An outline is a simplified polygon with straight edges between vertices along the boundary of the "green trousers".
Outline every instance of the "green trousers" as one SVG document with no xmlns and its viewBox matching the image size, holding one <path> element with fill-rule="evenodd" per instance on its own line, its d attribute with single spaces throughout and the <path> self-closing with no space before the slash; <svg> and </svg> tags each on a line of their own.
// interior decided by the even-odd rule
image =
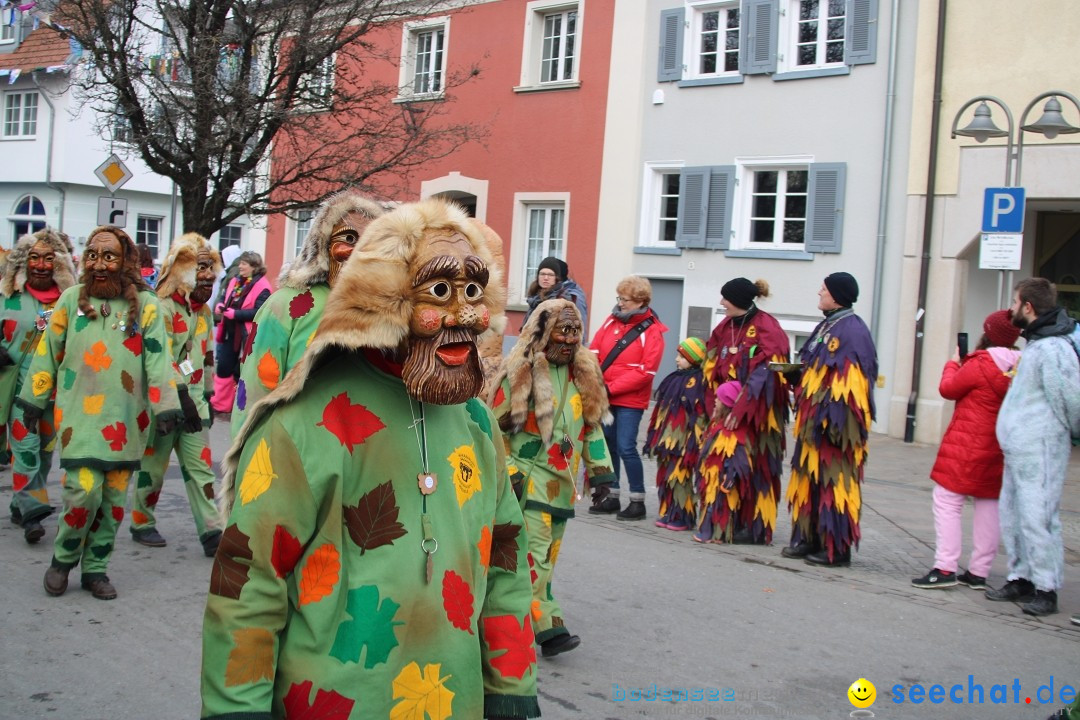
<svg viewBox="0 0 1080 720">
<path fill-rule="evenodd" d="M 532 508 L 528 508 L 523 511 L 528 538 L 529 560 L 532 584 L 531 619 L 536 642 L 540 643 L 568 632 L 564 626 L 561 608 L 551 591 L 552 577 L 566 527 L 567 520 Z"/>
<path fill-rule="evenodd" d="M 13 497 L 10 505 L 11 515 L 21 515 L 22 521 L 39 521 L 52 513 L 54 509 L 49 501 L 46 483 L 52 464 L 53 450 L 56 442 L 55 429 L 51 422 L 53 405 L 49 404 L 45 409 L 44 416 L 39 423 L 39 433 L 28 432 L 23 421 L 23 409 L 14 408 L 8 435 L 12 458 Z"/>
<path fill-rule="evenodd" d="M 133 534 L 156 526 L 155 511 L 171 456 L 174 450 L 179 461 L 187 497 L 200 542 L 220 533 L 223 528 L 215 501 L 215 476 L 213 472 L 208 430 L 197 433 L 188 433 L 178 429 L 166 436 L 154 436 L 142 460 L 132 504 L 130 529 Z"/>
<path fill-rule="evenodd" d="M 70 568 L 81 562 L 83 574 L 104 574 L 114 548 L 116 535 L 124 514 L 128 483 L 133 472 L 129 469 L 103 470 L 85 467 L 67 469 L 61 480 L 64 509 L 58 524 L 58 532 L 54 543 L 53 562 L 56 566 Z"/>
</svg>

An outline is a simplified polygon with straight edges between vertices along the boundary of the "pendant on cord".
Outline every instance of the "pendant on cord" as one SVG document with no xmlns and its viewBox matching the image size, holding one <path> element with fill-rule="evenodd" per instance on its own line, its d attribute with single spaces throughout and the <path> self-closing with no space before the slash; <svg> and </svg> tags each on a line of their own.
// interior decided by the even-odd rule
<svg viewBox="0 0 1080 720">
<path fill-rule="evenodd" d="M 429 472 L 430 473 L 421 473 L 417 476 L 420 492 L 424 495 L 432 495 L 437 489 L 438 482 L 437 475 Z"/>
</svg>

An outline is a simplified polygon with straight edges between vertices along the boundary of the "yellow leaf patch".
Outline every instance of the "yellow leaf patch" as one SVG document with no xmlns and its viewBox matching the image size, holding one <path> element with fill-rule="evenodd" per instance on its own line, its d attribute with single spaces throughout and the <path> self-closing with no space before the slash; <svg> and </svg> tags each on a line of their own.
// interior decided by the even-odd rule
<svg viewBox="0 0 1080 720">
<path fill-rule="evenodd" d="M 83 412 L 87 415 L 96 415 L 102 412 L 104 405 L 105 398 L 104 394 L 98 394 L 96 395 L 92 395 L 84 396 L 83 401 Z"/>
<path fill-rule="evenodd" d="M 273 471 L 268 445 L 265 439 L 261 439 L 243 474 L 239 489 L 242 504 L 246 504 L 257 498 L 269 488 L 272 482 L 277 476 Z"/>
<path fill-rule="evenodd" d="M 413 661 L 403 669 L 392 682 L 393 698 L 402 700 L 390 710 L 390 720 L 422 720 L 426 715 L 429 720 L 445 720 L 452 715 L 451 707 L 454 694 L 443 684 L 453 676 L 439 677 L 441 663 L 426 664 L 422 675 L 418 663 Z"/>
</svg>

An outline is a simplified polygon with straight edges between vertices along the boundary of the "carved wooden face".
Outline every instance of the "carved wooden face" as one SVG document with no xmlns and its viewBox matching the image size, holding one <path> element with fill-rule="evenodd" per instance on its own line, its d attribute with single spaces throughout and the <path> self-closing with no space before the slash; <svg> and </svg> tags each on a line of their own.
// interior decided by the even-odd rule
<svg viewBox="0 0 1080 720">
<path fill-rule="evenodd" d="M 549 363 L 557 365 L 566 365 L 572 362 L 580 344 L 582 329 L 582 325 L 579 315 L 572 309 L 568 307 L 563 307 L 554 321 L 545 350 L 545 355 Z"/>
<path fill-rule="evenodd" d="M 88 242 L 83 257 L 84 268 L 82 281 L 88 285 L 89 296 L 108 299 L 118 297 L 121 292 L 121 277 L 124 261 L 123 246 L 118 237 L 111 232 L 105 231 L 93 236 Z"/>
<path fill-rule="evenodd" d="M 361 235 L 372 219 L 359 212 L 351 212 L 333 227 L 328 247 L 329 265 L 328 284 L 333 287 L 342 265 L 351 255 Z"/>
<path fill-rule="evenodd" d="M 27 260 L 27 285 L 36 290 L 42 291 L 50 289 L 55 283 L 53 277 L 55 262 L 55 252 L 49 244 L 43 241 L 39 241 L 30 248 Z"/>
<path fill-rule="evenodd" d="M 212 256 L 208 248 L 201 248 L 197 253 L 196 285 L 190 292 L 189 297 L 192 302 L 202 304 L 208 302 L 212 293 L 215 276 Z"/>
<path fill-rule="evenodd" d="M 476 337 L 490 326 L 490 313 L 483 299 L 490 274 L 483 261 L 474 255 L 469 240 L 457 232 L 431 235 L 411 266 L 413 285 L 410 296 L 413 306 L 408 343 L 408 353 L 403 366 L 403 378 L 410 394 L 419 400 L 439 404 L 457 404 L 477 395 L 483 386 L 483 375 L 476 346 Z"/>
</svg>

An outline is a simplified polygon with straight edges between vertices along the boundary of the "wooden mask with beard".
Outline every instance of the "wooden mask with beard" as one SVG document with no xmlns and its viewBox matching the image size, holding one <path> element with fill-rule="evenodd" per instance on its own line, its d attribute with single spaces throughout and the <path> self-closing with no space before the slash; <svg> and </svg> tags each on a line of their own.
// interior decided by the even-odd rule
<svg viewBox="0 0 1080 720">
<path fill-rule="evenodd" d="M 202 246 L 197 253 L 196 282 L 195 287 L 189 292 L 189 300 L 196 304 L 204 304 L 208 302 L 212 293 L 215 276 L 214 261 L 209 249 Z"/>
<path fill-rule="evenodd" d="M 544 349 L 545 355 L 549 363 L 555 365 L 567 365 L 572 362 L 578 349 L 582 333 L 582 324 L 579 314 L 572 308 L 565 306 L 552 320 L 547 344 Z"/>
<path fill-rule="evenodd" d="M 94 235 L 87 243 L 83 258 L 84 271 L 82 280 L 87 286 L 88 296 L 97 298 L 110 299 L 118 297 L 122 291 L 121 275 L 124 267 L 124 248 L 119 238 L 111 231 L 103 231 Z"/>
<path fill-rule="evenodd" d="M 52 247 L 46 241 L 38 241 L 30 249 L 27 259 L 27 274 L 26 285 L 35 290 L 40 291 L 47 291 L 56 284 L 53 276 L 56 256 Z"/>
<path fill-rule="evenodd" d="M 490 273 L 484 262 L 474 254 L 467 238 L 456 231 L 442 232 L 428 237 L 410 266 L 412 310 L 402 376 L 409 394 L 420 401 L 443 405 L 458 404 L 478 395 L 482 388 L 484 380 L 475 339 L 489 327 L 491 320 L 489 310 L 483 301 Z"/>
</svg>

